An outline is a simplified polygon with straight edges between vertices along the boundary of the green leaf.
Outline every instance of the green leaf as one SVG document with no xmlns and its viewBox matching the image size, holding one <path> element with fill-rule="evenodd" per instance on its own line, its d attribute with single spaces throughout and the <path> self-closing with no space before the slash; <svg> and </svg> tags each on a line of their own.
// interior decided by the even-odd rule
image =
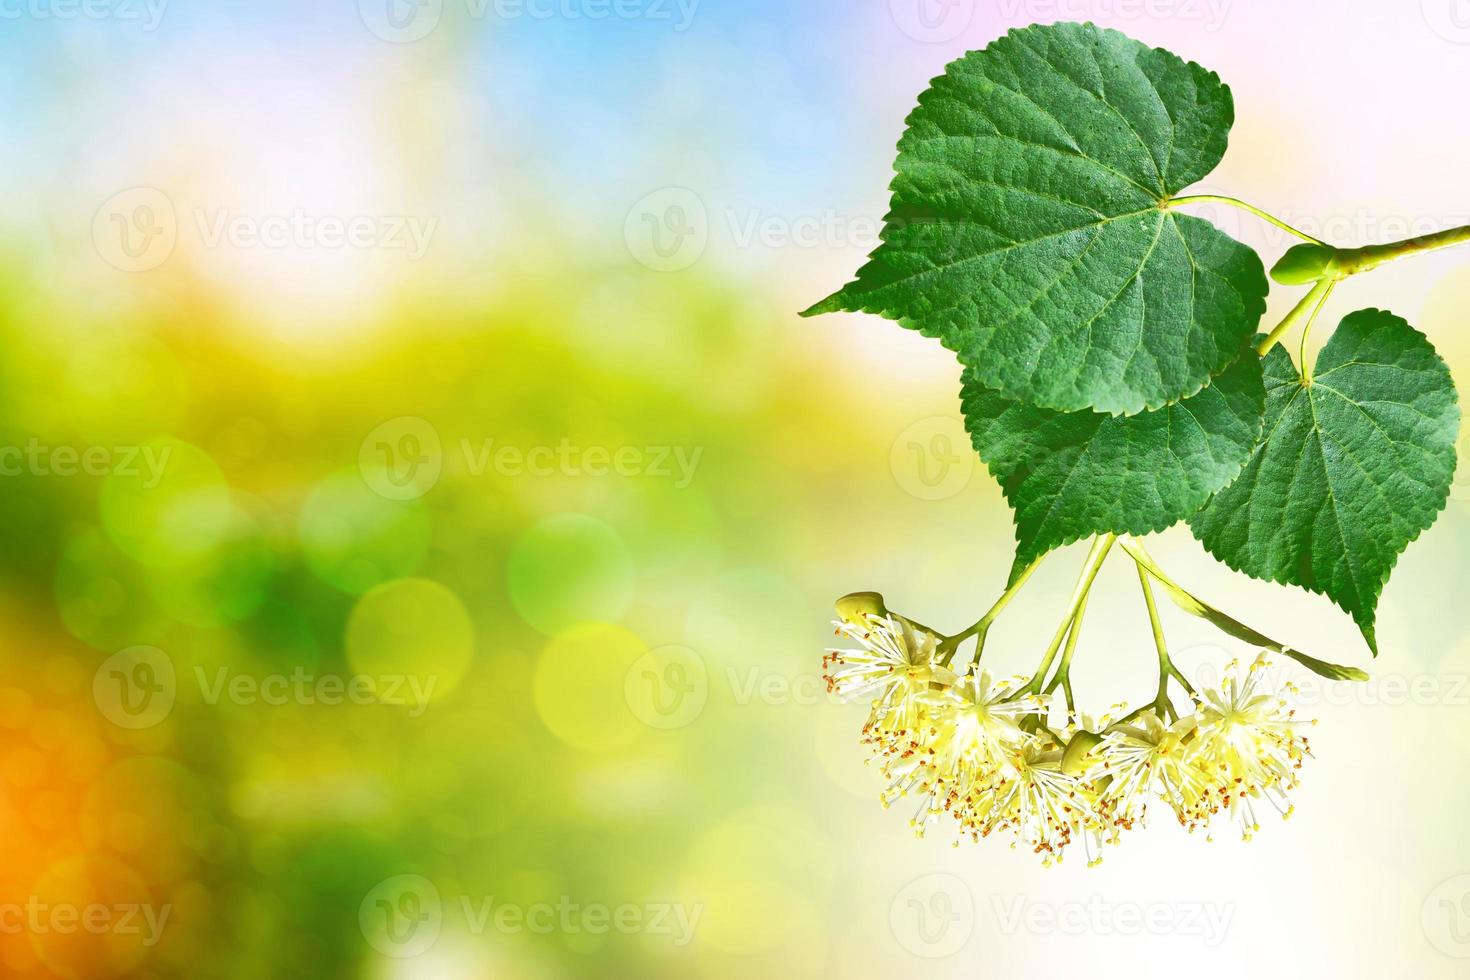
<svg viewBox="0 0 1470 980">
<path fill-rule="evenodd" d="M 1205 221 L 1165 210 L 1167 199 L 1212 171 L 1224 153 L 1234 112 L 1230 90 L 1210 71 L 1093 25 L 1058 24 L 1021 29 L 957 61 L 922 95 L 899 145 L 891 208 L 879 246 L 854 282 L 805 312 L 865 311 L 901 321 L 955 350 L 981 383 L 1009 398 L 1061 411 L 1092 409 L 1116 415 L 1158 408 L 1197 392 L 1229 364 L 1254 332 L 1265 308 L 1266 276 L 1258 255 Z"/>
<path fill-rule="evenodd" d="M 1045 552 L 1091 535 L 1106 532 L 1144 534 L 1161 531 L 1193 514 L 1214 494 L 1239 475 L 1261 435 L 1265 396 L 1260 359 L 1249 349 L 1208 388 L 1166 408 L 1121 418 L 1093 412 L 1060 413 L 1011 401 L 980 384 L 973 369 L 965 373 L 961 404 L 976 450 L 989 467 L 1015 511 L 1018 546 L 1015 568 L 1020 570 Z"/>
<path fill-rule="evenodd" d="M 1451 372 L 1424 335 L 1396 316 L 1380 310 L 1363 310 L 1347 316 L 1319 354 L 1314 379 L 1305 383 L 1282 347 L 1274 347 L 1265 360 L 1267 390 L 1266 435 L 1239 479 L 1215 497 L 1190 523 L 1196 536 L 1211 553 L 1231 567 L 1262 580 L 1295 585 L 1324 594 L 1353 616 L 1376 655 L 1375 609 L 1398 555 L 1433 522 L 1446 501 L 1456 465 L 1456 443 L 1460 415 Z"/>
<path fill-rule="evenodd" d="M 1189 614 L 1204 619 L 1228 635 L 1241 640 L 1253 646 L 1287 656 L 1318 675 L 1331 680 L 1352 681 L 1368 681 L 1369 675 L 1360 669 L 1326 662 L 1285 645 L 1243 624 L 1216 608 L 1202 601 L 1170 579 L 1135 542 L 1123 537 L 1118 543 L 1158 581 L 1172 601 Z"/>
</svg>

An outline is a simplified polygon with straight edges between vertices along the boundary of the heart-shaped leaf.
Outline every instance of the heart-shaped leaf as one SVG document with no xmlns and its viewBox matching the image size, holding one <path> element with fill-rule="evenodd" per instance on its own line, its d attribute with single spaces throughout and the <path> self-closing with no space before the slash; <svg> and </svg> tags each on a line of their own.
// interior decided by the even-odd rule
<svg viewBox="0 0 1470 980">
<path fill-rule="evenodd" d="M 846 310 L 881 314 L 939 339 L 957 353 L 979 383 L 1013 400 L 1061 411 L 1094 410 L 1121 415 L 1161 407 L 1198 391 L 1231 362 L 1254 332 L 1264 311 L 1267 280 L 1256 253 L 1204 221 L 1167 210 L 1170 196 L 1207 175 L 1223 156 L 1234 113 L 1230 92 L 1217 76 L 1176 56 L 1092 25 L 1058 24 L 1021 29 L 957 61 L 921 97 L 901 141 L 882 243 L 851 283 L 804 315 Z"/>
<path fill-rule="evenodd" d="M 1190 521 L 1194 533 L 1209 551 L 1231 567 L 1262 580 L 1295 585 L 1324 594 L 1353 616 L 1376 655 L 1375 614 L 1377 603 L 1399 554 L 1433 523 L 1447 499 L 1456 464 L 1456 444 L 1460 415 L 1452 375 L 1425 336 L 1400 318 L 1378 309 L 1349 314 L 1319 354 L 1313 379 L 1304 381 L 1280 345 L 1265 358 L 1267 397 L 1265 436 L 1238 480 L 1216 496 Z"/>
<path fill-rule="evenodd" d="M 1018 545 L 1015 569 L 1022 569 L 1048 551 L 1096 533 L 1145 534 L 1160 531 L 1192 515 L 1214 494 L 1239 475 L 1261 435 L 1265 396 L 1260 359 L 1248 350 L 1206 389 L 1174 405 L 1124 418 L 1092 412 L 1060 413 L 1011 401 L 979 384 L 973 370 L 965 372 L 962 407 L 975 448 L 999 482 L 1015 513 Z"/>
</svg>

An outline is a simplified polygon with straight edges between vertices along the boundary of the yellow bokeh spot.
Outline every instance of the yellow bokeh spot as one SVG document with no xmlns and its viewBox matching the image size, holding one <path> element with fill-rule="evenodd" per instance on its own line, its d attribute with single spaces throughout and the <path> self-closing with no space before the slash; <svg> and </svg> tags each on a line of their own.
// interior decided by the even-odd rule
<svg viewBox="0 0 1470 980">
<path fill-rule="evenodd" d="M 632 632 L 612 624 L 592 623 L 578 626 L 552 639 L 540 653 L 533 680 L 534 702 L 541 719 L 556 736 L 573 747 L 590 752 L 615 752 L 626 748 L 648 730 L 637 717 L 625 698 L 625 678 L 630 668 L 647 649 L 646 644 Z"/>
<path fill-rule="evenodd" d="M 346 627 L 346 656 L 353 671 L 379 683 L 379 696 L 415 707 L 420 699 L 439 700 L 456 687 L 468 669 L 474 655 L 474 627 L 466 607 L 452 590 L 428 579 L 408 578 L 388 582 L 365 593 L 353 608 Z"/>
</svg>

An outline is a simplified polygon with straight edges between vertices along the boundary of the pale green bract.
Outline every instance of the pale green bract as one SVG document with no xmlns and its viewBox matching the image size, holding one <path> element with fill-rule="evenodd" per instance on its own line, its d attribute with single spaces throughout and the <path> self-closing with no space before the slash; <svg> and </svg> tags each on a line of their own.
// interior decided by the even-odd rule
<svg viewBox="0 0 1470 980">
<path fill-rule="evenodd" d="M 1164 406 L 1199 392 L 1240 353 L 1264 314 L 1267 279 L 1256 253 L 1204 221 L 1164 209 L 1171 196 L 1210 173 L 1225 151 L 1234 112 L 1230 90 L 1213 74 L 1176 56 L 1092 25 L 1060 24 L 1021 29 L 957 61 L 921 97 L 901 141 L 882 243 L 853 282 L 805 314 L 846 310 L 875 313 L 905 322 L 956 351 L 977 382 L 1009 399 L 1055 410 L 1131 414 Z"/>
<path fill-rule="evenodd" d="M 1195 534 L 1208 550 L 1231 567 L 1259 579 L 1298 586 L 1324 594 L 1353 616 L 1376 655 L 1375 614 L 1378 601 L 1400 552 L 1433 523 L 1447 499 L 1455 468 L 1460 411 L 1451 374 L 1426 337 L 1400 318 L 1381 310 L 1364 310 L 1348 315 L 1321 351 L 1313 379 L 1305 383 L 1280 345 L 1264 359 L 1268 392 L 1265 437 L 1238 480 L 1219 494 L 1190 522 Z"/>
<path fill-rule="evenodd" d="M 1174 602 L 1183 610 L 1210 623 L 1228 635 L 1241 640 L 1257 648 L 1286 656 L 1322 677 L 1331 680 L 1366 681 L 1370 677 L 1360 669 L 1320 660 L 1284 644 L 1244 624 L 1185 590 L 1170 578 L 1134 543 L 1126 541 L 1122 544 L 1155 578 Z"/>
<path fill-rule="evenodd" d="M 1145 534 L 1163 530 L 1191 516 L 1214 494 L 1240 474 L 1261 435 L 1265 396 L 1261 364 L 1254 352 L 1247 351 L 1205 390 L 1163 409 L 1120 418 L 1093 412 L 1061 413 L 1014 402 L 980 384 L 973 370 L 965 372 L 962 407 L 975 448 L 998 481 L 1015 512 L 1018 548 L 1012 576 L 1052 549 L 1101 532 Z"/>
</svg>

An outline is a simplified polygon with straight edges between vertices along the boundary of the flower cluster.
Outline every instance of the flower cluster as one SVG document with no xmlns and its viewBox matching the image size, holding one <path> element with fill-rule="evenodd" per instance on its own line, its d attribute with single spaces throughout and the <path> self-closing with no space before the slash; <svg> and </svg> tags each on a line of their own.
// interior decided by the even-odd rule
<svg viewBox="0 0 1470 980">
<path fill-rule="evenodd" d="M 1268 665 L 1263 655 L 1247 668 L 1232 664 L 1222 685 L 1195 698 L 1193 713 L 1169 722 L 1154 705 L 1115 720 L 1066 714 L 1060 724 L 1050 724 L 1056 712 L 1020 678 L 997 680 L 987 671 L 954 672 L 937 659 L 937 638 L 899 616 L 869 613 L 836 624 L 839 633 L 856 642 L 856 649 L 829 650 L 823 662 L 828 689 L 846 700 L 869 699 L 873 708 L 861 734 L 888 783 L 881 797 L 885 806 L 906 798 L 915 802 L 912 824 L 920 836 L 933 824 L 952 817 L 959 836 L 976 840 L 1000 832 L 1052 864 L 1075 842 L 1081 841 L 1090 865 L 1100 862 L 1103 845 L 1117 843 L 1124 830 L 1146 825 L 1151 805 L 1164 804 L 1189 831 L 1207 828 L 1219 814 L 1235 821 L 1248 840 L 1258 828 L 1257 809 L 1264 800 L 1285 817 L 1292 811 L 1286 794 L 1297 786 L 1297 773 L 1310 749 L 1294 711 L 1282 697 L 1262 690 L 1261 677 Z"/>
</svg>

